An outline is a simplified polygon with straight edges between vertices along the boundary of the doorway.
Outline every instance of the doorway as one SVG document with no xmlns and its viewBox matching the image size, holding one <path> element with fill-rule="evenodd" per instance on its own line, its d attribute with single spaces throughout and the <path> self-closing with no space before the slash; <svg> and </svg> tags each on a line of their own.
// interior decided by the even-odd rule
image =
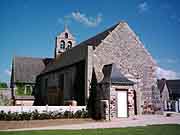
<svg viewBox="0 0 180 135">
<path fill-rule="evenodd" d="M 128 94 L 127 90 L 118 90 L 117 93 L 117 117 L 119 118 L 124 117 L 128 117 Z"/>
</svg>

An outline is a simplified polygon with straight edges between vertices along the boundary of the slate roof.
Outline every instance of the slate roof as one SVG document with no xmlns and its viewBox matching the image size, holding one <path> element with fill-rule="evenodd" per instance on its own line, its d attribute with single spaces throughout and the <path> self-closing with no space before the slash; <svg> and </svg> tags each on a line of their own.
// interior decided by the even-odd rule
<svg viewBox="0 0 180 135">
<path fill-rule="evenodd" d="M 104 78 L 102 82 L 106 82 L 111 81 L 112 84 L 127 85 L 132 85 L 135 83 L 131 81 L 123 75 L 120 71 L 121 70 L 117 68 L 115 64 L 107 64 L 109 65 L 105 65 L 103 68 L 103 70 Z"/>
<path fill-rule="evenodd" d="M 157 83 L 158 88 L 160 91 L 161 94 L 163 90 L 165 85 L 166 81 L 165 79 L 160 79 L 162 80 L 158 80 Z"/>
<path fill-rule="evenodd" d="M 103 40 L 109 35 L 109 33 L 113 31 L 120 23 L 120 22 L 114 25 L 102 32 L 84 41 L 79 44 L 80 45 L 87 45 L 98 46 L 101 42 Z"/>
<path fill-rule="evenodd" d="M 169 93 L 175 95 L 173 94 L 177 94 L 180 95 L 180 80 L 167 80 L 166 83 L 169 90 Z"/>
<path fill-rule="evenodd" d="M 72 50 L 76 48 L 78 46 L 85 45 L 98 46 L 102 41 L 103 40 L 108 36 L 110 32 L 111 32 L 121 23 L 123 22 L 120 22 L 114 25 L 102 32 L 84 41 L 72 48 Z M 55 61 L 53 61 L 45 68 L 41 74 L 41 75 L 46 73 L 49 72 L 50 72 L 57 69 L 57 61 L 60 61 L 62 58 L 62 56 L 60 56 L 56 59 L 53 60 Z M 66 53 L 65 51 L 64 53 Z"/>
<path fill-rule="evenodd" d="M 36 77 L 37 75 L 41 73 L 41 72 L 45 67 L 52 59 L 50 58 L 46 58 L 44 59 L 40 58 L 24 57 L 14 57 L 13 61 L 12 76 L 11 83 L 19 83 L 17 82 L 26 83 L 35 83 Z"/>
<path fill-rule="evenodd" d="M 131 81 L 126 78 L 120 71 L 121 70 L 117 68 L 115 64 L 112 65 L 111 78 L 111 82 L 114 83 L 122 84 L 127 85 L 125 84 L 129 85 L 133 85 L 135 83 Z"/>
<path fill-rule="evenodd" d="M 170 94 L 171 95 L 174 97 L 180 97 L 180 80 L 169 80 L 161 79 L 163 80 L 158 80 L 158 87 L 161 93 L 162 93 L 163 90 L 165 85 L 166 84 Z"/>
</svg>

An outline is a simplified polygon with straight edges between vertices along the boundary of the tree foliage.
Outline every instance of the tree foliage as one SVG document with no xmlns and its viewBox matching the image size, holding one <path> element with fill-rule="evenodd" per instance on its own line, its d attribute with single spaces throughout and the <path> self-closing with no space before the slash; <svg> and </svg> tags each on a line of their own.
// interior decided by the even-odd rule
<svg viewBox="0 0 180 135">
<path fill-rule="evenodd" d="M 3 82 L 0 82 L 0 88 L 8 88 L 8 87 L 7 83 Z"/>
<path fill-rule="evenodd" d="M 94 68 L 93 67 L 92 77 L 90 87 L 91 85 L 90 90 L 90 95 L 88 103 L 88 113 L 89 117 L 90 117 L 97 120 L 98 119 L 99 119 L 98 115 L 96 114 L 98 114 L 97 109 L 97 104 L 96 103 L 97 99 L 96 101 L 97 95 L 97 80 Z"/>
</svg>

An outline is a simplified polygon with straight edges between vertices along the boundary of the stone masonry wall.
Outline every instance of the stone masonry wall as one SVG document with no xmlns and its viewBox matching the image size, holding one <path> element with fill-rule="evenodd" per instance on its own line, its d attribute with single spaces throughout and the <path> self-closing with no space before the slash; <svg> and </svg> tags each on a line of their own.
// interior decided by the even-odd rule
<svg viewBox="0 0 180 135">
<path fill-rule="evenodd" d="M 145 102 L 152 105 L 154 98 L 153 100 L 152 89 L 157 88 L 156 84 L 156 80 L 157 80 L 155 72 L 156 66 L 156 64 L 149 52 L 146 50 L 141 42 L 135 34 L 130 28 L 127 23 L 123 22 L 122 22 L 101 42 L 99 46 L 97 46 L 93 53 L 93 64 L 95 68 L 95 71 L 97 75 L 98 82 L 102 81 L 103 76 L 102 69 L 104 65 L 108 64 L 115 63 L 119 69 L 120 69 L 122 74 L 126 76 L 129 79 L 135 82 L 136 83 L 134 87 L 136 91 L 137 105 L 137 110 L 138 114 L 144 113 L 143 112 L 143 107 Z M 130 75 L 131 77 L 128 76 Z"/>
<path fill-rule="evenodd" d="M 86 61 L 87 62 L 88 46 L 78 45 L 80 46 L 76 46 L 69 50 L 65 52 L 60 56 L 58 58 L 57 57 L 54 65 L 49 64 L 44 72 L 45 74 L 42 75 L 38 77 L 40 85 L 39 83 L 38 87 L 39 87 L 36 92 L 37 92 L 37 95 L 41 95 L 43 97 L 43 101 L 45 99 L 47 99 L 47 96 L 48 92 L 46 87 L 45 89 L 45 80 L 48 79 L 48 87 L 51 87 L 58 88 L 59 84 L 59 76 L 62 74 L 64 74 L 64 98 L 65 100 L 69 100 L 73 97 L 70 95 L 75 94 L 75 93 L 72 88 L 71 82 L 73 85 L 75 75 L 76 73 L 76 68 L 74 64 L 82 61 Z M 89 93 L 87 92 L 89 91 L 85 91 L 85 98 L 87 98 Z M 87 79 L 86 79 L 85 86 L 86 87 L 85 90 L 87 90 Z M 56 70 L 58 71 L 49 72 L 47 71 Z M 86 73 L 87 72 L 87 69 L 85 67 L 85 71 Z M 85 77 L 88 78 L 85 72 Z M 86 64 L 85 66 L 87 66 L 87 63 Z M 40 96 L 36 97 L 39 98 L 39 97 Z M 65 67 L 67 68 L 64 68 Z"/>
<path fill-rule="evenodd" d="M 135 115 L 135 110 L 134 105 L 135 107 L 134 102 L 134 94 L 133 87 L 125 86 L 112 86 L 110 90 L 111 90 L 110 95 L 110 112 L 111 118 L 116 118 L 117 116 L 117 93 L 116 89 L 127 89 L 128 91 L 128 115 L 131 116 Z"/>
</svg>

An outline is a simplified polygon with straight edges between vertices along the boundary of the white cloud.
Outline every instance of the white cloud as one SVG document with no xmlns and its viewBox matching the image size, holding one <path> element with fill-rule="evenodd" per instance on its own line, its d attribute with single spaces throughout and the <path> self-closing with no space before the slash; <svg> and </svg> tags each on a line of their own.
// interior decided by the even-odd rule
<svg viewBox="0 0 180 135">
<path fill-rule="evenodd" d="M 174 71 L 170 70 L 168 70 L 158 67 L 156 70 L 156 74 L 158 79 L 163 79 L 161 78 L 170 79 L 176 79 L 180 77 L 179 74 Z"/>
<path fill-rule="evenodd" d="M 72 19 L 73 19 L 78 22 L 90 27 L 95 27 L 99 25 L 102 21 L 102 16 L 103 15 L 99 14 L 95 17 L 88 16 L 85 14 L 78 11 L 76 12 L 72 12 L 71 15 Z"/>
<path fill-rule="evenodd" d="M 7 69 L 4 71 L 8 76 L 11 76 L 11 70 Z"/>
<path fill-rule="evenodd" d="M 149 6 L 147 2 L 143 2 L 138 5 L 138 9 L 139 13 L 141 13 L 145 12 L 149 10 Z"/>
<path fill-rule="evenodd" d="M 99 13 L 96 17 L 88 16 L 84 13 L 82 13 L 78 11 L 75 12 L 75 11 L 71 13 L 70 14 L 65 16 L 61 18 L 58 18 L 57 23 L 59 24 L 63 24 L 63 25 L 71 22 L 71 20 L 74 20 L 80 23 L 85 25 L 86 26 L 91 27 L 95 27 L 99 25 L 102 21 L 102 15 L 100 14 Z"/>
</svg>

